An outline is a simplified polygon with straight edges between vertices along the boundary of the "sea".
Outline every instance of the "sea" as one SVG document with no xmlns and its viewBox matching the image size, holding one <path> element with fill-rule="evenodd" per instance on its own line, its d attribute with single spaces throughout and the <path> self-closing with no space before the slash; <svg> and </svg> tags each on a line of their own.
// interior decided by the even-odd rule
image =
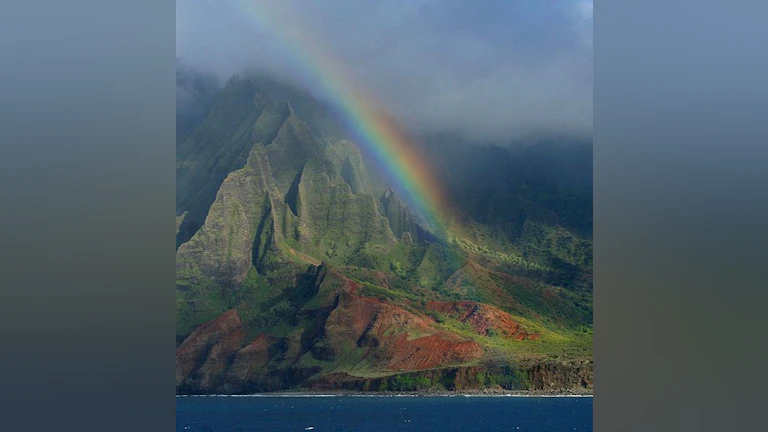
<svg viewBox="0 0 768 432">
<path fill-rule="evenodd" d="M 593 397 L 485 396 L 340 396 L 334 395 L 290 396 L 176 396 L 176 432 L 303 431 L 323 432 L 330 431 L 401 431 L 436 432 L 537 431 L 580 432 L 593 430 Z"/>
</svg>

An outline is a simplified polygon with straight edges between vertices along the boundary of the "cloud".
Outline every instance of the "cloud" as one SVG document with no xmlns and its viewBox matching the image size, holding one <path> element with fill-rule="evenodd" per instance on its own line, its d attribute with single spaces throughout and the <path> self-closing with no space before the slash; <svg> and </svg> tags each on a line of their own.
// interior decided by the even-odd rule
<svg viewBox="0 0 768 432">
<path fill-rule="evenodd" d="M 417 133 L 455 132 L 474 139 L 505 140 L 522 134 L 544 132 L 592 134 L 592 2 L 587 0 L 558 1 L 548 0 L 392 0 L 385 2 L 362 0 L 283 0 L 279 2 L 256 0 L 252 10 L 245 0 L 223 2 L 204 0 L 177 0 L 177 55 L 190 65 L 209 69 L 224 77 L 249 67 L 302 80 L 286 51 L 291 49 L 276 34 L 298 27 L 333 54 L 348 76 L 361 85 L 409 129 Z M 264 29 L 264 21 L 274 30 Z"/>
</svg>

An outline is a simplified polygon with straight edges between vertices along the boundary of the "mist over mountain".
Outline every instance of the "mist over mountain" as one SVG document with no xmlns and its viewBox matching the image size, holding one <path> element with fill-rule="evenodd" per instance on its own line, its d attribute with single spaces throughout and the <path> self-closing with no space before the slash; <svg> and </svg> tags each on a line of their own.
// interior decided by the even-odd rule
<svg viewBox="0 0 768 432">
<path fill-rule="evenodd" d="M 187 135 L 208 113 L 214 98 L 221 86 L 216 76 L 190 67 L 177 59 L 176 72 L 176 129 L 177 143 L 183 140 Z"/>
<path fill-rule="evenodd" d="M 213 73 L 222 81 L 245 70 L 258 71 L 295 83 L 311 92 L 318 93 L 315 65 L 303 59 L 302 48 L 287 40 L 284 34 L 292 29 L 301 29 L 303 36 L 328 55 L 333 67 L 366 91 L 413 134 L 453 133 L 472 141 L 489 141 L 499 144 L 515 138 L 536 135 L 562 134 L 590 139 L 592 131 L 592 0 L 497 1 L 469 2 L 458 0 L 402 0 L 379 2 L 289 0 L 277 2 L 262 0 L 227 2 L 180 0 L 177 4 L 177 55 L 191 66 Z"/>
</svg>

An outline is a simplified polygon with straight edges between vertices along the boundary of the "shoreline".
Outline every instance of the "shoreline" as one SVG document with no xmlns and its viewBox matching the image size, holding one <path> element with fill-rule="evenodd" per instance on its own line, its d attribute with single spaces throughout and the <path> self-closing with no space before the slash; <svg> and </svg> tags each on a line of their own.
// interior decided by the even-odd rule
<svg viewBox="0 0 768 432">
<path fill-rule="evenodd" d="M 568 391 L 554 391 L 520 390 L 513 391 L 507 390 L 429 391 L 397 392 L 372 392 L 335 390 L 323 391 L 291 391 L 245 394 L 176 394 L 176 398 L 183 397 L 593 397 L 593 390 Z"/>
</svg>

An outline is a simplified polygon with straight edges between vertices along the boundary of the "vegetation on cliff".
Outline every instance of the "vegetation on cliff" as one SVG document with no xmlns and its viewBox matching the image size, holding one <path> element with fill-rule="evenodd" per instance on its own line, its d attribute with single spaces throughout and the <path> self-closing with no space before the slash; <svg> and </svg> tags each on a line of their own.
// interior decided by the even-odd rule
<svg viewBox="0 0 768 432">
<path fill-rule="evenodd" d="M 521 150 L 458 143 L 433 137 L 424 141 L 424 151 L 434 157 L 458 213 L 455 230 L 439 239 L 419 223 L 420 218 L 390 186 L 320 103 L 300 91 L 262 79 L 233 78 L 206 104 L 205 115 L 185 119 L 184 136 L 177 144 L 177 265 L 176 272 L 177 392 L 191 393 L 276 391 L 297 388 L 374 390 L 463 389 L 474 388 L 541 389 L 591 387 L 592 321 L 591 164 L 591 153 L 577 147 L 540 146 Z"/>
</svg>

